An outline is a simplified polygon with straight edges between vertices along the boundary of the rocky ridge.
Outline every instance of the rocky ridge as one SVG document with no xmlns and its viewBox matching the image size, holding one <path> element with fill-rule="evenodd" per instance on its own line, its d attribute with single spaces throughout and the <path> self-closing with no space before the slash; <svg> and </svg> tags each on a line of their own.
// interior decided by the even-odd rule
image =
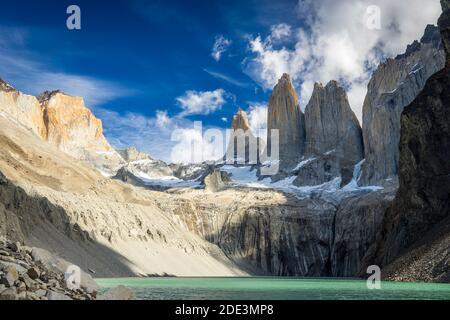
<svg viewBox="0 0 450 320">
<path fill-rule="evenodd" d="M 444 10 L 438 22 L 445 47 L 446 55 L 446 67 L 429 78 L 420 94 L 405 109 L 402 114 L 401 123 L 399 190 L 393 203 L 387 212 L 376 240 L 365 260 L 366 264 L 373 263 L 385 266 L 397 259 L 401 266 L 414 264 L 414 256 L 413 252 L 422 246 L 421 239 L 428 238 L 430 243 L 439 248 L 439 243 L 448 243 L 448 239 L 442 236 L 442 232 L 436 232 L 436 228 L 448 225 L 448 219 L 450 212 L 450 93 L 448 89 L 450 85 L 450 1 L 445 0 L 441 1 Z M 450 255 L 445 244 L 441 255 L 436 255 L 428 261 L 428 269 L 433 268 L 437 278 L 448 278 L 450 273 L 448 266 Z"/>
<path fill-rule="evenodd" d="M 59 91 L 45 92 L 38 97 L 23 94 L 2 81 L 0 88 L 0 114 L 29 130 L 45 141 L 79 160 L 85 161 L 107 175 L 111 175 L 125 163 L 120 156 L 109 144 L 103 134 L 102 124 L 85 105 L 82 98 L 69 96 Z"/>
<path fill-rule="evenodd" d="M 363 172 L 360 183 L 364 185 L 381 184 L 383 180 L 397 176 L 399 163 L 399 152 L 398 147 L 400 140 L 400 117 L 404 107 L 411 103 L 423 88 L 429 77 L 444 67 L 445 55 L 437 27 L 430 25 L 426 29 L 424 35 L 420 41 L 416 41 L 408 47 L 405 53 L 393 59 L 389 58 L 376 69 L 368 85 L 368 90 L 363 107 L 363 132 L 366 161 L 363 166 Z"/>
</svg>

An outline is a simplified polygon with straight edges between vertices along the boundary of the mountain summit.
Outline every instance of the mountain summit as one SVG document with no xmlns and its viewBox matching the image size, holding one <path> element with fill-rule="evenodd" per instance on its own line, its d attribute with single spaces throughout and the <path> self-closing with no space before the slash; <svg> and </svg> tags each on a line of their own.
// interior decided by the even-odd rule
<svg viewBox="0 0 450 320">
<path fill-rule="evenodd" d="M 293 86 L 289 74 L 284 74 L 279 80 L 273 91 L 269 101 L 268 114 L 268 147 L 270 151 L 270 134 L 272 129 L 279 129 L 279 155 L 281 160 L 293 160 L 301 158 L 304 152 L 305 130 L 305 122 L 304 115 L 300 108 L 298 96 Z"/>
</svg>

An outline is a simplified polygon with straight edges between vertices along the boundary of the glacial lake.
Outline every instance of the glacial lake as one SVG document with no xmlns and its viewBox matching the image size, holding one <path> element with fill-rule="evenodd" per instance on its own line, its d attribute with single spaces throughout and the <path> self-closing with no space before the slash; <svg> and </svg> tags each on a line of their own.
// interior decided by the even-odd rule
<svg viewBox="0 0 450 320">
<path fill-rule="evenodd" d="M 122 284 L 134 290 L 137 300 L 383 300 L 390 299 L 413 300 L 417 299 L 436 300 L 450 300 L 450 284 L 420 283 L 382 282 L 380 290 L 368 290 L 365 281 L 349 279 L 319 278 L 290 278 L 268 277 L 249 277 L 223 278 L 219 277 L 207 278 L 163 278 L 129 278 L 95 279 L 103 291 Z"/>
</svg>

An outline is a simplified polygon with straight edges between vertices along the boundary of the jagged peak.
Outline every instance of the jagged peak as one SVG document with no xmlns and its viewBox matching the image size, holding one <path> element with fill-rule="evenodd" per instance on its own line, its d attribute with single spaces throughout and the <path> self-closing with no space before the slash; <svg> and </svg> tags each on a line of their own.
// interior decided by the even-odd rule
<svg viewBox="0 0 450 320">
<path fill-rule="evenodd" d="M 0 91 L 10 92 L 14 91 L 18 91 L 15 88 L 2 79 L 0 77 Z"/>
<path fill-rule="evenodd" d="M 290 75 L 286 73 L 284 73 L 278 81 L 277 85 L 274 88 L 272 92 L 272 97 L 280 95 L 292 95 L 295 100 L 297 105 L 298 103 L 298 96 L 292 83 Z"/>
<path fill-rule="evenodd" d="M 425 29 L 423 35 L 420 40 L 414 40 L 411 44 L 407 45 L 406 51 L 402 54 L 397 55 L 394 60 L 398 60 L 407 57 L 421 49 L 422 45 L 431 44 L 438 49 L 441 45 L 441 38 L 438 27 L 432 24 L 428 24 Z"/>
<path fill-rule="evenodd" d="M 291 78 L 289 74 L 287 73 L 283 73 L 283 74 L 279 80 L 280 81 L 287 81 L 291 82 Z"/>
<path fill-rule="evenodd" d="M 425 29 L 424 33 L 421 39 L 420 38 L 420 43 L 424 44 L 429 43 L 434 43 L 439 44 L 441 40 L 438 26 L 432 24 L 428 24 Z"/>
<path fill-rule="evenodd" d="M 339 82 L 335 80 L 330 80 L 325 86 L 320 82 L 315 82 L 313 92 L 318 91 L 320 91 L 328 89 L 336 89 L 344 91 L 346 90 L 341 86 Z"/>
<path fill-rule="evenodd" d="M 335 80 L 331 80 L 327 83 L 326 87 L 331 88 L 329 87 L 335 88 L 339 88 L 343 89 L 342 88 L 338 81 Z"/>
<path fill-rule="evenodd" d="M 45 91 L 38 95 L 37 97 L 38 101 L 42 103 L 43 102 L 50 100 L 51 98 L 57 94 L 61 94 L 65 95 L 65 93 L 63 91 L 59 90 L 54 90 L 52 91 Z"/>
<path fill-rule="evenodd" d="M 237 112 L 233 117 L 232 125 L 232 129 L 237 130 L 237 129 L 241 129 L 245 131 L 249 130 L 250 128 L 248 117 L 247 113 L 241 108 L 239 107 L 238 111 Z"/>
<path fill-rule="evenodd" d="M 316 82 L 314 83 L 314 87 L 313 91 L 320 89 L 323 89 L 324 87 L 322 83 L 320 82 Z"/>
</svg>

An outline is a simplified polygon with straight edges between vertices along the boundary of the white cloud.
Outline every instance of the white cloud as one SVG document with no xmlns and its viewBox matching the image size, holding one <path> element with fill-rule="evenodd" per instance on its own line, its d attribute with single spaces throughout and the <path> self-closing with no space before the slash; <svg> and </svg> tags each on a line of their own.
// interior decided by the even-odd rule
<svg viewBox="0 0 450 320">
<path fill-rule="evenodd" d="M 253 134 L 265 140 L 267 137 L 267 118 L 268 112 L 267 105 L 259 103 L 251 103 L 247 112 L 248 116 L 251 130 Z"/>
<path fill-rule="evenodd" d="M 227 39 L 223 36 L 221 35 L 217 35 L 219 36 L 216 36 L 214 44 L 212 50 L 211 55 L 216 61 L 220 61 L 222 54 L 228 49 L 232 42 L 231 40 Z"/>
<path fill-rule="evenodd" d="M 193 124 L 193 129 L 189 128 L 179 129 L 173 132 L 172 139 L 178 141 L 171 151 L 171 158 L 172 162 L 183 163 L 201 163 L 205 161 L 215 161 L 221 159 L 225 153 L 225 140 L 226 136 L 225 131 L 215 128 L 209 128 L 205 130 L 197 122 Z M 208 138 L 208 133 L 214 135 L 214 139 L 212 136 Z"/>
<path fill-rule="evenodd" d="M 249 83 L 243 82 L 226 75 L 222 73 L 214 71 L 204 68 L 203 70 L 207 73 L 214 77 L 214 78 L 222 80 L 236 86 L 246 88 L 244 87 L 248 87 L 251 85 Z"/>
<path fill-rule="evenodd" d="M 272 89 L 283 73 L 289 73 L 295 84 L 300 90 L 300 97 L 303 108 L 310 98 L 314 82 L 326 83 L 330 80 L 338 80 L 348 87 L 350 104 L 360 120 L 362 115 L 362 105 L 372 70 L 386 57 L 391 57 L 404 51 L 409 43 L 421 37 L 427 24 L 436 22 L 441 10 L 438 0 L 429 0 L 426 4 L 421 0 L 345 0 L 341 1 L 327 0 L 301 0 L 298 5 L 300 18 L 306 26 L 291 33 L 291 38 L 295 39 L 295 46 L 287 48 L 272 42 L 273 32 L 277 27 L 272 27 L 271 34 L 264 39 L 258 36 L 249 39 L 249 49 L 254 55 L 243 62 L 244 70 L 265 89 Z M 372 5 L 379 6 L 381 14 L 381 30 L 366 28 L 365 20 L 367 8 Z"/>
<path fill-rule="evenodd" d="M 276 41 L 281 40 L 290 36 L 291 34 L 291 26 L 285 23 L 280 23 L 282 24 L 273 25 L 271 28 L 271 32 L 270 37 L 269 35 L 271 41 Z"/>
<path fill-rule="evenodd" d="M 222 117 L 221 120 L 226 123 L 228 120 L 226 117 Z"/>
<path fill-rule="evenodd" d="M 221 108 L 226 102 L 225 95 L 226 97 L 226 92 L 222 89 L 217 89 L 213 91 L 208 91 L 202 92 L 190 90 L 186 91 L 184 95 L 177 98 L 176 99 L 178 103 L 183 110 L 180 114 L 180 116 L 194 115 L 197 114 L 203 115 L 207 115 Z"/>
<path fill-rule="evenodd" d="M 133 113 L 121 114 L 117 112 L 101 108 L 95 108 L 96 115 L 104 121 L 104 131 L 107 138 L 114 147 L 119 148 L 125 148 L 131 146 L 135 147 L 150 154 L 154 158 L 163 160 L 169 163 L 173 162 L 179 163 L 202 162 L 206 160 L 217 160 L 224 155 L 224 145 L 218 141 L 212 141 L 204 138 L 204 133 L 210 129 L 215 129 L 225 139 L 225 132 L 214 127 L 197 128 L 192 121 L 177 116 L 173 117 L 169 116 L 166 111 L 157 111 L 154 117 L 145 116 L 141 114 Z M 198 149 L 191 149 L 194 142 L 197 145 Z"/>
<path fill-rule="evenodd" d="M 171 119 L 168 115 L 167 111 L 156 110 L 156 124 L 159 128 L 163 128 L 170 124 L 171 123 Z"/>
</svg>

